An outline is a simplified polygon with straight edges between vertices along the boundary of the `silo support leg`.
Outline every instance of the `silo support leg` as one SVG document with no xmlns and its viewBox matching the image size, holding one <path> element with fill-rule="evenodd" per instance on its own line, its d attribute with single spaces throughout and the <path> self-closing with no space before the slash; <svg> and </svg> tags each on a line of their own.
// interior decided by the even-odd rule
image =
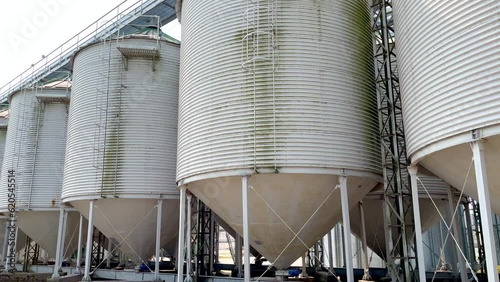
<svg viewBox="0 0 500 282">
<path fill-rule="evenodd" d="M 464 246 L 464 241 L 462 235 L 459 231 L 459 214 L 458 216 L 459 211 L 457 209 L 457 213 L 455 213 L 456 202 L 453 194 L 455 189 L 450 186 L 448 190 L 448 206 L 450 210 L 451 218 L 454 222 L 450 222 L 452 229 L 452 234 L 456 237 L 459 244 L 455 244 L 454 253 L 458 261 L 459 267 L 456 272 L 460 275 L 462 281 L 468 281 L 467 271 L 465 260 L 460 250 L 461 247 Z M 458 267 L 454 266 L 454 270 Z"/>
<path fill-rule="evenodd" d="M 334 266 L 333 261 L 333 252 L 332 237 L 332 231 L 331 229 L 328 233 L 328 255 L 329 267 L 330 271 L 333 271 Z"/>
<path fill-rule="evenodd" d="M 82 279 L 82 281 L 91 281 L 90 273 L 91 263 L 92 250 L 93 244 L 92 239 L 93 241 L 93 228 L 94 230 L 93 221 L 93 217 L 95 200 L 90 200 L 89 203 L 88 227 L 87 232 L 87 239 L 85 253 L 85 266 L 84 275 Z"/>
<path fill-rule="evenodd" d="M 192 201 L 192 197 L 189 193 L 187 196 L 187 213 L 186 218 L 187 216 L 186 229 L 188 234 L 186 238 L 186 256 L 187 254 L 186 261 L 186 277 L 184 281 L 187 282 L 192 282 L 193 280 L 191 273 L 192 265 L 191 234 L 192 230 L 191 226 L 192 216 L 192 207 L 191 205 Z"/>
<path fill-rule="evenodd" d="M 155 266 L 155 281 L 160 281 L 161 279 L 159 274 L 160 262 L 161 234 L 162 211 L 162 209 L 163 200 L 159 199 L 157 205 L 157 218 L 156 235 Z"/>
<path fill-rule="evenodd" d="M 59 270 L 61 266 L 62 250 L 64 246 L 64 224 L 65 212 L 64 207 L 60 207 L 60 211 L 58 229 L 58 233 L 56 247 L 56 251 L 54 268 L 52 276 L 52 278 L 58 278 L 60 277 L 59 272 Z"/>
<path fill-rule="evenodd" d="M 354 282 L 354 278 L 352 258 L 352 252 L 351 231 L 350 227 L 349 206 L 347 186 L 347 177 L 344 175 L 339 176 L 340 189 L 342 212 L 343 223 L 344 229 L 343 227 L 344 233 L 344 252 L 346 272 L 347 278 L 347 282 Z"/>
<path fill-rule="evenodd" d="M 480 211 L 482 229 L 484 240 L 484 246 L 486 262 L 486 267 L 488 279 L 489 282 L 499 282 L 499 278 L 498 274 L 496 250 L 494 238 L 492 217 L 489 191 L 486 168 L 484 154 L 484 145 L 482 140 L 477 140 L 472 142 L 472 146 L 475 170 L 479 205 Z"/>
<path fill-rule="evenodd" d="M 243 218 L 243 232 L 244 254 L 244 282 L 250 282 L 251 273 L 250 266 L 250 258 L 249 231 L 248 208 L 248 176 L 242 176 L 242 196 Z"/>
<path fill-rule="evenodd" d="M 184 278 L 183 274 L 184 262 L 184 258 L 185 236 L 185 225 L 186 219 L 185 221 L 186 213 L 185 215 L 186 201 L 186 187 L 181 185 L 180 190 L 180 203 L 179 208 L 180 206 L 179 217 L 179 238 L 177 262 L 177 282 L 183 282 Z"/>
<path fill-rule="evenodd" d="M 423 250 L 423 237 L 421 225 L 420 212 L 419 200 L 417 180 L 417 167 L 410 166 L 408 169 L 410 176 L 411 184 L 412 202 L 414 218 L 414 226 L 416 241 L 415 239 L 417 260 L 418 272 L 419 282 L 426 282 L 425 264 Z"/>
<path fill-rule="evenodd" d="M 364 212 L 363 203 L 359 201 L 360 218 L 361 224 L 362 246 L 361 250 L 362 252 L 362 262 L 364 271 L 363 280 L 366 281 L 370 281 L 372 280 L 370 275 L 369 272 L 368 251 L 366 235 L 366 229 Z"/>
<path fill-rule="evenodd" d="M 77 262 L 76 260 L 76 271 L 79 275 L 81 273 L 81 269 L 82 251 L 82 245 L 83 227 L 83 216 L 84 215 L 80 214 L 79 226 L 78 241 Z"/>
</svg>

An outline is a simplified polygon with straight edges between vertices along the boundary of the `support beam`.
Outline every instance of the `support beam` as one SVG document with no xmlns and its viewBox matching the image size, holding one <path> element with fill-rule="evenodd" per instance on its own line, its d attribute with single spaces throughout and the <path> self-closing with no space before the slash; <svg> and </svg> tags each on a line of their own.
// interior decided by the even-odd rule
<svg viewBox="0 0 500 282">
<path fill-rule="evenodd" d="M 82 281 L 91 281 L 90 272 L 92 258 L 93 238 L 93 228 L 94 230 L 93 221 L 93 217 L 95 200 L 90 200 L 89 203 L 88 227 L 87 231 L 87 235 L 85 262 L 85 266 L 84 275 L 82 279 Z"/>
<path fill-rule="evenodd" d="M 242 191 L 243 225 L 243 242 L 244 248 L 243 252 L 244 258 L 244 282 L 250 282 L 251 275 L 250 264 L 250 247 L 249 240 L 250 242 L 249 233 L 248 207 L 248 176 L 242 176 Z"/>
<path fill-rule="evenodd" d="M 180 190 L 180 200 L 179 223 L 179 244 L 178 248 L 177 267 L 177 282 L 183 282 L 184 278 L 183 274 L 184 262 L 184 258 L 185 236 L 185 225 L 186 219 L 185 221 L 186 214 L 185 216 L 186 200 L 186 187 L 181 185 Z"/>
<path fill-rule="evenodd" d="M 157 216 L 156 237 L 155 258 L 155 281 L 161 281 L 160 274 L 159 275 L 160 265 L 160 259 L 161 239 L 161 234 L 162 214 L 162 207 L 163 201 L 162 199 L 158 199 L 157 208 Z"/>
<path fill-rule="evenodd" d="M 352 249 L 351 236 L 349 206 L 347 186 L 347 177 L 344 175 L 339 176 L 340 190 L 342 211 L 344 236 L 344 252 L 347 282 L 354 282 L 354 278 L 352 258 Z"/>
<path fill-rule="evenodd" d="M 490 199 L 484 152 L 484 145 L 482 140 L 476 140 L 472 142 L 472 146 L 475 170 L 479 205 L 481 218 L 481 227 L 483 234 L 486 263 L 486 267 L 488 279 L 489 282 L 499 282 L 497 263 L 496 249 L 493 230 L 493 225 Z"/>
<path fill-rule="evenodd" d="M 241 278 L 242 276 L 243 271 L 242 270 L 243 263 L 242 262 L 242 238 L 236 232 L 235 243 L 235 263 L 237 267 L 237 277 Z"/>
<path fill-rule="evenodd" d="M 192 264 L 191 235 L 192 229 L 191 231 L 192 213 L 192 196 L 191 194 L 187 194 L 187 220 L 186 224 L 187 224 L 186 228 L 188 232 L 188 235 L 186 239 L 186 255 L 187 253 L 186 260 L 186 275 L 185 282 L 189 282 L 193 281 L 192 274 L 191 276 Z"/>
<path fill-rule="evenodd" d="M 418 272 L 419 282 L 426 282 L 425 265 L 423 247 L 423 240 L 421 224 L 420 213 L 419 199 L 417 179 L 417 167 L 408 167 L 408 171 L 410 175 L 411 185 L 412 202 L 414 219 L 415 234 L 416 240 L 415 240 Z"/>
<path fill-rule="evenodd" d="M 468 281 L 467 270 L 465 260 L 461 253 L 459 249 L 461 246 L 465 246 L 463 238 L 461 233 L 459 230 L 459 217 L 460 207 L 458 207 L 456 215 L 455 212 L 456 202 L 453 194 L 455 190 L 451 185 L 448 190 L 448 206 L 450 215 L 450 219 L 454 219 L 450 224 L 452 228 L 452 233 L 458 241 L 459 245 L 454 244 L 454 253 L 458 261 L 458 270 L 455 264 L 453 267 L 454 273 L 458 273 L 462 281 Z"/>
<path fill-rule="evenodd" d="M 361 225 L 361 234 L 362 236 L 361 241 L 362 245 L 361 249 L 362 257 L 362 263 L 364 271 L 363 279 L 364 281 L 368 281 L 372 280 L 370 275 L 369 272 L 368 251 L 366 235 L 366 227 L 364 211 L 363 204 L 362 202 L 359 202 L 360 217 Z"/>
<path fill-rule="evenodd" d="M 52 278 L 58 278 L 60 277 L 59 272 L 59 270 L 61 266 L 62 254 L 62 250 L 64 246 L 64 240 L 63 238 L 65 234 L 64 229 L 64 220 L 66 211 L 65 210 L 63 206 L 61 206 L 60 209 L 59 221 L 58 226 L 58 234 L 57 238 L 56 249 L 55 262 L 53 271 Z M 26 246 L 27 249 L 30 246 Z"/>
<path fill-rule="evenodd" d="M 80 274 L 81 273 L 81 269 L 82 251 L 82 245 L 83 227 L 83 216 L 84 215 L 80 214 L 79 226 L 78 241 L 77 259 L 76 264 L 76 273 Z"/>
<path fill-rule="evenodd" d="M 330 271 L 333 271 L 333 253 L 334 251 L 332 243 L 332 231 L 331 229 L 328 233 L 328 255 L 329 267 Z"/>
</svg>

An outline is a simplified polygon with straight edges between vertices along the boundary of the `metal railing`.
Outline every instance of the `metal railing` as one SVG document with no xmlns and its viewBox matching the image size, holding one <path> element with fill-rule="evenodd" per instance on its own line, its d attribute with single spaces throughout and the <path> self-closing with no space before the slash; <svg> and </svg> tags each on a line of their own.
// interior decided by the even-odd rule
<svg viewBox="0 0 500 282">
<path fill-rule="evenodd" d="M 103 36 L 109 36 L 115 32 L 119 32 L 120 27 L 136 18 L 137 15 L 141 15 L 150 8 L 155 6 L 164 1 L 160 0 L 139 0 L 127 7 L 125 4 L 128 0 L 124 0 L 114 8 L 65 42 L 48 54 L 42 56 L 42 59 L 32 65 L 19 75 L 4 85 L 0 87 L 0 102 L 4 102 L 10 94 L 24 87 L 29 87 L 69 62 L 72 56 L 81 48 L 87 45 L 102 39 Z"/>
</svg>

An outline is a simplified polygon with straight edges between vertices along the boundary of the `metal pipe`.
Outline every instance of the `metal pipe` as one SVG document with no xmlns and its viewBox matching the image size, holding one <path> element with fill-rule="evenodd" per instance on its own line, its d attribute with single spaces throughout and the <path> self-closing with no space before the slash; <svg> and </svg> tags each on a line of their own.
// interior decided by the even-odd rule
<svg viewBox="0 0 500 282">
<path fill-rule="evenodd" d="M 64 230 L 63 232 L 64 224 L 64 219 L 65 211 L 63 206 L 61 206 L 60 209 L 59 221 L 58 226 L 58 232 L 56 248 L 55 262 L 53 271 L 52 278 L 58 278 L 60 277 L 59 273 L 59 269 L 61 265 L 62 248 L 63 246 L 62 241 Z"/>
<path fill-rule="evenodd" d="M 301 272 L 300 277 L 304 278 L 308 277 L 307 271 L 306 260 L 307 252 L 302 256 L 301 260 L 302 258 L 302 274 Z"/>
<path fill-rule="evenodd" d="M 78 241 L 77 262 L 76 260 L 76 271 L 79 275 L 81 272 L 81 266 L 82 248 L 83 222 L 83 216 L 84 215 L 80 214 L 79 228 Z"/>
<path fill-rule="evenodd" d="M 106 268 L 109 269 L 111 268 L 111 261 L 113 246 L 112 241 L 108 238 L 107 254 L 106 261 Z"/>
<path fill-rule="evenodd" d="M 453 267 L 455 274 L 459 274 L 461 278 L 461 281 L 466 281 L 468 280 L 466 264 L 464 258 L 458 249 L 459 247 L 464 245 L 463 235 L 459 231 L 459 217 L 458 219 L 459 210 L 457 210 L 457 214 L 455 216 L 455 209 L 456 205 L 454 195 L 453 197 L 454 188 L 449 185 L 448 194 L 448 204 L 450 216 L 450 219 L 453 219 L 453 222 L 450 222 L 452 229 L 452 233 L 456 238 L 459 244 L 455 244 L 455 248 L 453 248 L 455 257 L 458 261 L 458 270 L 455 264 Z"/>
<path fill-rule="evenodd" d="M 499 282 L 498 269 L 495 242 L 493 232 L 491 208 L 488 183 L 484 153 L 484 145 L 482 140 L 477 140 L 472 142 L 472 146 L 476 178 L 477 186 L 478 198 L 481 220 L 481 229 L 483 234 L 486 263 L 486 267 L 488 279 L 489 282 Z"/>
<path fill-rule="evenodd" d="M 242 240 L 241 236 L 238 235 L 240 234 L 236 234 L 235 239 L 235 263 L 237 266 L 237 277 L 241 278 L 242 276 L 243 271 L 242 270 Z"/>
<path fill-rule="evenodd" d="M 191 240 L 191 232 L 192 210 L 192 206 L 191 208 L 192 200 L 192 195 L 188 194 L 187 197 L 187 220 L 186 224 L 187 224 L 186 230 L 187 228 L 186 245 L 186 254 L 187 252 L 186 261 L 186 277 L 185 281 L 193 281 L 192 274 L 191 276 L 192 261 Z"/>
<path fill-rule="evenodd" d="M 361 249 L 362 253 L 362 262 L 364 271 L 363 280 L 369 281 L 371 278 L 369 271 L 368 251 L 366 235 L 366 225 L 365 221 L 364 210 L 362 200 L 359 204 L 360 213 L 361 229 L 362 241 L 361 239 L 362 247 Z"/>
<path fill-rule="evenodd" d="M 244 248 L 243 252 L 244 260 L 244 282 L 250 282 L 251 275 L 250 270 L 250 249 L 249 240 L 250 242 L 249 233 L 248 207 L 248 176 L 242 176 L 242 196 L 243 218 L 243 242 Z"/>
<path fill-rule="evenodd" d="M 95 200 L 93 199 L 89 201 L 89 210 L 88 221 L 87 238 L 85 254 L 85 266 L 84 275 L 82 279 L 82 281 L 91 281 L 90 272 L 91 262 L 93 235 L 93 217 Z"/>
<path fill-rule="evenodd" d="M 162 215 L 162 207 L 163 201 L 162 199 L 158 199 L 157 208 L 157 216 L 156 237 L 156 242 L 155 263 L 155 281 L 159 281 L 161 280 L 159 272 L 160 268 L 160 257 L 161 239 L 161 235 Z"/>
<path fill-rule="evenodd" d="M 417 167 L 408 166 L 408 171 L 410 175 L 411 182 L 411 186 L 412 202 L 414 218 L 414 228 L 415 236 L 416 252 L 418 269 L 418 273 L 419 281 L 426 281 L 425 266 L 423 247 L 423 240 L 421 224 L 420 213 L 419 198 L 417 180 Z"/>
<path fill-rule="evenodd" d="M 352 247 L 351 236 L 349 208 L 349 204 L 347 190 L 347 177 L 344 175 L 339 176 L 340 190 L 341 199 L 342 213 L 344 229 L 344 253 L 346 270 L 347 282 L 354 282 L 354 277 L 352 259 Z"/>
<path fill-rule="evenodd" d="M 180 190 L 180 200 L 179 223 L 179 242 L 177 262 L 177 282 L 183 282 L 183 277 L 184 257 L 185 235 L 185 216 L 186 194 L 186 187 L 181 185 Z"/>
<path fill-rule="evenodd" d="M 474 263 L 475 266 L 477 264 L 475 253 L 474 238 L 472 230 L 472 225 L 470 211 L 470 203 L 468 202 L 464 204 L 464 211 L 465 215 L 466 229 L 468 241 L 469 251 L 469 260 Z"/>
</svg>

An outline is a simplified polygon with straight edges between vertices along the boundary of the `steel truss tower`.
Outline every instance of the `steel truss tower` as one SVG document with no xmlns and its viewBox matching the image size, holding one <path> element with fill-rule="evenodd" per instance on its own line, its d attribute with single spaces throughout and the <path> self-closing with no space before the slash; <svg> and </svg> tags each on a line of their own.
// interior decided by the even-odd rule
<svg viewBox="0 0 500 282">
<path fill-rule="evenodd" d="M 408 161 L 404 134 L 402 109 L 397 64 L 394 25 L 392 13 L 392 0 L 370 0 L 372 13 L 372 31 L 374 43 L 374 51 L 377 95 L 379 119 L 379 124 L 384 183 L 384 191 L 385 231 L 387 243 L 387 268 L 393 281 L 410 281 L 417 280 L 417 275 L 414 275 L 414 269 L 417 264 L 415 245 L 414 221 L 410 181 L 407 167 L 409 163 Z"/>
</svg>

